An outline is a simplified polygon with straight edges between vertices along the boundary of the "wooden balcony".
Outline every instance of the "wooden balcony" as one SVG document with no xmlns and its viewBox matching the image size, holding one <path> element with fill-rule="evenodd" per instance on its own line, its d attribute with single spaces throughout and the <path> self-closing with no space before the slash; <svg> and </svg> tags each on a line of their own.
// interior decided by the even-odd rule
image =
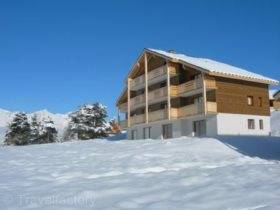
<svg viewBox="0 0 280 210">
<path fill-rule="evenodd" d="M 199 78 L 195 79 L 179 85 L 177 86 L 171 86 L 171 96 L 177 96 L 190 94 L 193 91 L 198 90 L 202 88 L 202 80 L 200 76 Z"/>
<path fill-rule="evenodd" d="M 203 108 L 202 103 L 197 103 L 199 104 L 192 104 L 178 108 L 171 108 L 171 118 L 175 119 L 178 118 L 186 117 L 195 115 L 204 113 L 203 112 Z"/>
<path fill-rule="evenodd" d="M 151 80 L 158 77 L 163 76 L 167 74 L 167 71 L 166 66 L 162 66 L 153 70 L 148 73 L 148 80 Z"/>
<path fill-rule="evenodd" d="M 159 67 L 153 70 L 148 73 L 148 80 L 152 80 L 156 78 L 166 76 L 167 74 L 167 70 L 166 66 L 162 66 L 160 67 Z M 171 66 L 169 66 L 169 71 L 171 76 L 177 75 L 176 74 L 176 68 Z"/>
<path fill-rule="evenodd" d="M 144 105 L 145 103 L 145 94 L 140 94 L 142 95 L 139 95 L 133 98 L 131 98 L 130 105 L 131 103 L 131 107 L 132 109 L 140 107 Z"/>
<path fill-rule="evenodd" d="M 119 105 L 119 110 L 124 113 L 127 112 L 127 103 L 124 103 Z"/>
<path fill-rule="evenodd" d="M 131 116 L 130 120 L 131 124 L 131 125 L 140 124 L 145 122 L 145 114 L 139 114 L 141 115 L 137 115 Z"/>
<path fill-rule="evenodd" d="M 160 109 L 160 110 L 149 112 L 149 122 L 152 122 L 162 120 L 167 119 L 167 109 Z"/>
<path fill-rule="evenodd" d="M 149 85 L 157 83 L 167 79 L 167 69 L 165 65 L 163 66 L 162 66 L 152 70 L 153 71 L 148 72 L 148 81 Z M 144 74 L 142 75 L 137 77 L 131 80 L 131 89 L 134 90 L 144 88 L 145 84 L 145 76 Z M 177 73 L 176 68 L 172 66 L 169 67 L 170 77 L 171 77 L 175 76 Z"/>
<path fill-rule="evenodd" d="M 121 130 L 125 130 L 127 127 L 127 120 L 123 120 L 119 122 L 119 125 Z"/>
<path fill-rule="evenodd" d="M 166 100 L 167 94 L 167 87 L 161 87 L 163 88 L 156 89 L 150 92 L 149 92 L 148 96 L 148 100 L 150 103 L 153 102 L 159 102 L 161 99 Z"/>
<path fill-rule="evenodd" d="M 136 89 L 144 87 L 145 83 L 145 76 L 144 74 L 142 75 L 137 77 L 131 80 L 131 89 Z"/>
</svg>

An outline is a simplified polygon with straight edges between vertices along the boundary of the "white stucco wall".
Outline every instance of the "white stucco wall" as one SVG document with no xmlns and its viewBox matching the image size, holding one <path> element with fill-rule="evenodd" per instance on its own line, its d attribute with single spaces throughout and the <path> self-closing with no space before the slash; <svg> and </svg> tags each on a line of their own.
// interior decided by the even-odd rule
<svg viewBox="0 0 280 210">
<path fill-rule="evenodd" d="M 270 133 L 270 116 L 247 115 L 237 114 L 232 114 L 220 113 L 216 116 L 217 120 L 217 131 L 218 135 L 269 135 Z M 254 119 L 255 121 L 255 129 L 248 129 L 248 119 Z M 262 118 L 264 129 L 260 131 L 259 122 L 260 118 L 261 120 Z"/>
<path fill-rule="evenodd" d="M 151 139 L 162 139 L 162 125 L 167 124 L 172 124 L 173 138 L 184 136 L 193 136 L 193 121 L 202 120 L 206 120 L 206 136 L 227 135 L 270 135 L 270 116 L 245 115 L 237 114 L 231 114 L 219 113 L 219 114 L 211 116 L 206 117 L 202 115 L 201 116 L 191 117 L 187 119 L 176 120 L 168 121 L 168 120 L 146 124 L 142 124 L 131 127 L 128 131 L 128 139 L 132 139 L 131 132 L 133 130 L 137 130 L 137 139 L 143 139 L 144 137 L 143 129 L 146 127 L 151 127 Z M 248 119 L 255 119 L 255 129 L 248 129 Z M 260 131 L 259 122 L 261 118 L 263 121 L 264 129 Z"/>
<path fill-rule="evenodd" d="M 146 127 L 151 127 L 151 138 L 154 139 L 162 139 L 162 125 L 167 124 L 172 124 L 173 138 L 177 138 L 182 136 L 181 133 L 182 133 L 181 126 L 181 120 L 174 120 L 170 121 L 166 120 L 164 121 L 151 123 L 147 124 L 141 124 L 133 126 L 129 129 L 127 130 L 128 134 L 128 139 L 132 139 L 132 135 L 131 134 L 132 130 L 137 130 L 137 139 L 143 139 L 144 137 L 143 129 Z"/>
</svg>

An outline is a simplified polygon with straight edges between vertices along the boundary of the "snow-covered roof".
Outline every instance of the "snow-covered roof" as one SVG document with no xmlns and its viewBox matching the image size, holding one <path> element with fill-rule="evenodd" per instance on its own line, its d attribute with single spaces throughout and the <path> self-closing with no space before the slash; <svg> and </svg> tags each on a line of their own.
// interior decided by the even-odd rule
<svg viewBox="0 0 280 210">
<path fill-rule="evenodd" d="M 147 49 L 147 50 L 154 53 L 159 54 L 170 59 L 176 60 L 183 63 L 187 63 L 197 67 L 207 72 L 207 71 L 212 73 L 214 74 L 218 74 L 222 76 L 235 77 L 239 77 L 240 79 L 249 80 L 256 80 L 263 83 L 270 84 L 278 84 L 278 81 L 246 70 L 226 64 L 209 59 L 203 58 L 199 58 L 187 56 L 183 54 L 180 54 L 172 52 L 162 51 L 164 50 L 150 49 L 151 48 Z"/>
<path fill-rule="evenodd" d="M 274 99 L 274 94 L 276 94 L 277 90 L 269 90 L 269 99 Z"/>
</svg>

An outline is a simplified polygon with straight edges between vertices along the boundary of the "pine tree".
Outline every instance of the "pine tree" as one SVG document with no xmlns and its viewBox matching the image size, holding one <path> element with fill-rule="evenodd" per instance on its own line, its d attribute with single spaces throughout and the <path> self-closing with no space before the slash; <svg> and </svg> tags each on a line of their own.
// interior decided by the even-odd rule
<svg viewBox="0 0 280 210">
<path fill-rule="evenodd" d="M 27 116 L 25 113 L 21 112 L 17 113 L 16 113 L 11 123 L 10 123 L 8 132 L 6 133 L 5 144 L 10 145 L 24 145 L 28 144 L 31 136 L 31 128 L 27 118 Z"/>
<path fill-rule="evenodd" d="M 57 139 L 57 131 L 54 125 L 54 122 L 49 118 L 45 119 L 43 119 L 43 120 L 40 127 L 39 134 L 39 139 L 38 143 L 51 143 L 56 141 Z"/>
<path fill-rule="evenodd" d="M 37 143 L 39 141 L 40 137 L 40 132 L 39 132 L 41 124 L 40 123 L 38 120 L 38 118 L 36 114 L 32 116 L 30 125 L 31 127 L 31 136 L 30 143 Z"/>
<path fill-rule="evenodd" d="M 106 107 L 99 103 L 96 103 L 92 104 L 87 104 L 82 106 L 76 111 L 70 114 L 70 118 L 69 127 L 68 127 L 66 139 L 77 139 L 84 140 L 98 138 L 107 136 L 108 125 L 106 121 L 107 115 Z"/>
</svg>

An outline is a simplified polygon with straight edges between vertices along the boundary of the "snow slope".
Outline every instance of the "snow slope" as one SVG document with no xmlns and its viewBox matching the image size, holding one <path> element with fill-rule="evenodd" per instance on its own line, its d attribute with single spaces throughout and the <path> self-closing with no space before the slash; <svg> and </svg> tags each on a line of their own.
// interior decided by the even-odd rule
<svg viewBox="0 0 280 210">
<path fill-rule="evenodd" d="M 61 137 L 65 129 L 68 124 L 69 119 L 67 114 L 54 114 L 46 110 L 42 110 L 32 113 L 28 114 L 28 118 L 31 119 L 32 116 L 36 114 L 38 118 L 39 121 L 41 121 L 45 118 L 49 118 L 48 117 L 54 121 L 54 124 L 58 132 L 58 136 Z M 4 140 L 5 134 L 8 125 L 12 120 L 15 112 L 11 112 L 3 109 L 0 109 L 0 142 L 1 144 Z"/>
<path fill-rule="evenodd" d="M 0 147 L 0 206 L 4 209 L 96 209 L 100 210 L 109 209 L 135 209 L 168 210 L 172 209 L 209 210 L 240 209 L 276 210 L 280 209 L 280 164 L 280 138 L 219 137 L 219 139 L 207 138 L 185 138 L 162 141 L 158 140 L 117 141 L 101 140 L 81 141 L 19 147 Z"/>
</svg>

